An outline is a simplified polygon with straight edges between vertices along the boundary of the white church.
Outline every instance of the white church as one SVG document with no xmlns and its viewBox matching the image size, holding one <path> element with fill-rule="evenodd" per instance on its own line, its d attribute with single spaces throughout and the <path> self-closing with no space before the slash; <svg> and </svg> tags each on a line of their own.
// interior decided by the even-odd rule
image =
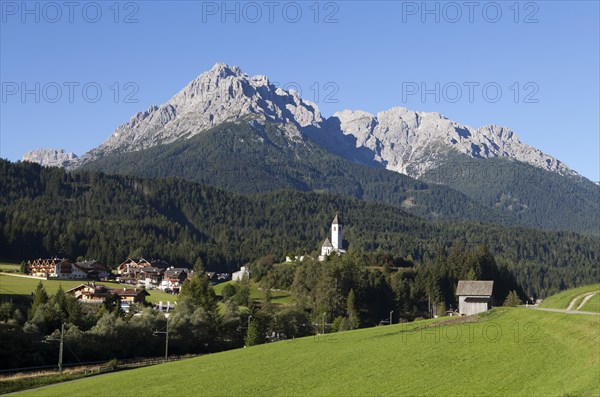
<svg viewBox="0 0 600 397">
<path fill-rule="evenodd" d="M 343 247 L 343 242 L 342 225 L 339 220 L 337 213 L 331 225 L 331 240 L 327 237 L 321 248 L 321 255 L 318 257 L 319 261 L 323 261 L 328 256 L 333 253 L 341 254 L 346 252 Z"/>
</svg>

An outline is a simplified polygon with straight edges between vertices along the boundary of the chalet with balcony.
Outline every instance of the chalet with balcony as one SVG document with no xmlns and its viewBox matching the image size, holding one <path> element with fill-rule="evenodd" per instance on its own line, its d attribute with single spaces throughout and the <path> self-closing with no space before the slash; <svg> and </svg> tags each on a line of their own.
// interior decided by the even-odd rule
<svg viewBox="0 0 600 397">
<path fill-rule="evenodd" d="M 51 277 L 58 278 L 57 275 L 62 275 L 67 273 L 71 274 L 71 266 L 72 264 L 70 260 L 63 258 L 54 258 L 46 259 L 38 258 L 40 259 L 31 260 L 27 262 L 27 271 L 29 275 L 40 277 Z"/>
<path fill-rule="evenodd" d="M 66 291 L 69 294 L 82 301 L 86 303 L 96 303 L 100 304 L 103 302 L 107 295 L 111 293 L 111 289 L 103 285 L 97 285 L 94 283 L 88 283 L 86 284 L 82 284 Z"/>
<path fill-rule="evenodd" d="M 85 283 L 70 289 L 65 292 L 86 303 L 96 303 L 101 304 L 109 294 L 117 294 L 121 299 L 121 303 L 125 309 L 127 307 L 133 303 L 144 303 L 146 299 L 150 294 L 143 288 L 125 289 L 119 288 L 113 289 L 103 285 L 98 285 L 95 283 Z"/>
<path fill-rule="evenodd" d="M 129 305 L 135 303 L 145 303 L 146 297 L 150 295 L 145 289 L 141 288 L 135 288 L 133 289 L 113 289 L 111 292 L 118 295 L 121 299 L 121 304 L 123 305 L 125 304 Z"/>
<path fill-rule="evenodd" d="M 137 258 L 135 259 L 129 258 L 117 267 L 118 281 L 135 285 L 141 284 L 156 285 L 160 284 L 164 270 L 169 267 L 168 263 L 163 260 L 147 260 L 143 258 Z M 148 282 L 145 281 L 149 278 Z"/>
<path fill-rule="evenodd" d="M 94 279 L 109 279 L 112 275 L 110 268 L 106 265 L 98 261 L 94 260 L 83 260 L 85 261 L 78 262 L 74 264 L 74 268 L 76 268 L 80 271 L 86 273 L 87 278 Z"/>
<path fill-rule="evenodd" d="M 163 278 L 160 284 L 159 289 L 164 290 L 170 290 L 173 292 L 178 293 L 181 287 L 191 272 L 188 268 L 179 268 L 171 267 L 166 269 L 164 273 Z"/>
</svg>

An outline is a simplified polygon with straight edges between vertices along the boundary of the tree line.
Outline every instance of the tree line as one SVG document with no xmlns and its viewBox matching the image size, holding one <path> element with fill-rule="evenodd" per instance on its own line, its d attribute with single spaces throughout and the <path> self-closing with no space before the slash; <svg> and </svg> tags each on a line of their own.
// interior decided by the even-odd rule
<svg viewBox="0 0 600 397">
<path fill-rule="evenodd" d="M 455 290 L 458 280 L 493 279 L 495 304 L 516 305 L 524 296 L 523 291 L 510 274 L 499 268 L 489 250 L 483 246 L 470 250 L 456 242 L 448 252 L 440 248 L 434 261 L 422 265 L 394 268 L 388 263 L 382 266 L 371 266 L 377 255 L 349 254 L 341 256 L 333 255 L 323 262 L 309 260 L 298 263 L 274 263 L 272 257 L 262 258 L 250 265 L 253 273 L 252 279 L 226 285 L 218 298 L 203 268 L 199 265 L 193 278 L 185 281 L 174 310 L 168 318 L 149 304 L 132 304 L 128 312 L 122 311 L 118 295 L 108 294 L 101 305 L 81 302 L 60 288 L 50 297 L 40 281 L 29 302 L 19 304 L 8 300 L 0 304 L 0 336 L 3 342 L 0 351 L 0 368 L 15 368 L 56 364 L 58 345 L 47 342 L 60 340 L 61 326 L 65 324 L 64 345 L 65 363 L 159 356 L 165 353 L 164 335 L 168 328 L 169 354 L 208 353 L 322 333 L 328 333 L 378 325 L 385 319 L 395 323 L 431 316 L 433 307 L 439 315 L 444 315 L 445 310 L 457 307 Z M 288 289 L 292 294 L 292 301 L 285 305 L 272 303 L 272 289 Z M 260 287 L 260 299 L 251 299 L 251 282 Z"/>
<path fill-rule="evenodd" d="M 593 282 L 598 279 L 597 261 L 600 244 L 597 238 L 566 232 L 553 232 L 459 221 L 427 221 L 393 207 L 350 198 L 325 194 L 284 191 L 245 196 L 173 178 L 153 179 L 108 175 L 87 171 L 69 172 L 56 168 L 46 168 L 30 163 L 16 163 L 0 160 L 0 259 L 17 261 L 54 256 L 95 259 L 114 267 L 128 257 L 161 258 L 176 266 L 190 266 L 199 256 L 207 269 L 213 271 L 230 271 L 268 255 L 281 262 L 286 255 L 307 253 L 315 257 L 324 238 L 329 235 L 329 225 L 334 214 L 338 211 L 344 224 L 345 243 L 350 253 L 358 255 L 376 253 L 374 266 L 381 266 L 392 256 L 389 266 L 398 267 L 404 264 L 424 265 L 434 260 L 439 249 L 448 250 L 456 240 L 469 249 L 482 245 L 487 246 L 501 268 L 513 275 L 529 296 L 546 296 L 561 289 Z"/>
</svg>

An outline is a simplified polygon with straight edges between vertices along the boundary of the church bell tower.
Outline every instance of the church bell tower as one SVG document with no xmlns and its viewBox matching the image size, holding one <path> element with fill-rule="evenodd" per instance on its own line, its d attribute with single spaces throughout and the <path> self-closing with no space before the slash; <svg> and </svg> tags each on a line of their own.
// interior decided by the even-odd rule
<svg viewBox="0 0 600 397">
<path fill-rule="evenodd" d="M 342 229 L 342 225 L 339 221 L 338 215 L 336 214 L 331 226 L 331 242 L 334 248 L 334 250 L 338 251 L 339 250 L 343 250 Z"/>
</svg>

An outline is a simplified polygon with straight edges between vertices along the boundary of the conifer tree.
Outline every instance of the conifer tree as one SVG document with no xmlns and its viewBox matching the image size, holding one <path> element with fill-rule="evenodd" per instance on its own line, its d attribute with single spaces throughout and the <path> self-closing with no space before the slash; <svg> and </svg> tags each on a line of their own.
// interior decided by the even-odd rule
<svg viewBox="0 0 600 397">
<path fill-rule="evenodd" d="M 39 281 L 38 285 L 37 285 L 33 295 L 33 302 L 28 315 L 30 321 L 34 316 L 39 306 L 48 302 L 49 298 L 44 286 L 43 287 L 43 282 Z"/>
<path fill-rule="evenodd" d="M 514 307 L 519 305 L 523 303 L 522 302 L 518 295 L 516 291 L 512 290 L 513 291 L 510 291 L 504 302 L 503 306 L 509 306 Z"/>
<path fill-rule="evenodd" d="M 356 299 L 355 294 L 353 289 L 350 289 L 347 299 L 346 304 L 346 308 L 348 319 L 348 329 L 355 329 L 359 327 L 360 323 L 358 312 L 356 308 Z"/>
</svg>

